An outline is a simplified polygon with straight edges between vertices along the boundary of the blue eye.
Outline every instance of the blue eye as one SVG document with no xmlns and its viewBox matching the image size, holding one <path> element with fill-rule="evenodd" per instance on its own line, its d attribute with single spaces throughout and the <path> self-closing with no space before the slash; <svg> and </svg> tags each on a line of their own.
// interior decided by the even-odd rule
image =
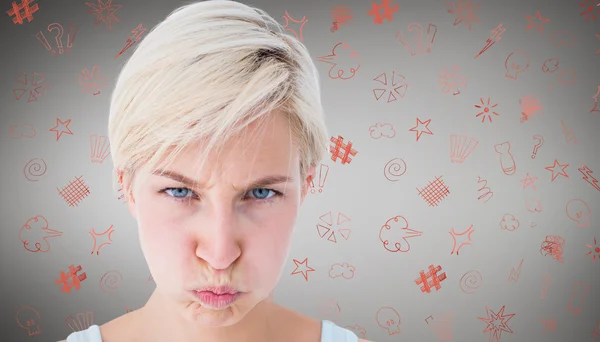
<svg viewBox="0 0 600 342">
<path fill-rule="evenodd" d="M 252 189 L 249 193 L 251 193 L 255 198 L 260 199 L 264 199 L 271 198 L 267 196 L 269 196 L 269 192 L 271 192 L 273 196 L 274 195 L 276 194 L 274 190 L 263 188 L 254 188 L 256 189 Z"/>
<path fill-rule="evenodd" d="M 169 195 L 178 199 L 182 199 L 192 194 L 191 190 L 187 188 L 168 188 L 163 191 L 168 194 L 170 194 Z"/>
</svg>

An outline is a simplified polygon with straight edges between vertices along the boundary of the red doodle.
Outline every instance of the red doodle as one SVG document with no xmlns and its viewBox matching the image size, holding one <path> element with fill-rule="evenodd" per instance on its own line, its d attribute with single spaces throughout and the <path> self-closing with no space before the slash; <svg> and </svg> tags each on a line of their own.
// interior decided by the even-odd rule
<svg viewBox="0 0 600 342">
<path fill-rule="evenodd" d="M 483 282 L 482 276 L 480 272 L 475 270 L 472 270 L 467 272 L 461 277 L 460 282 L 460 287 L 463 292 L 467 294 L 472 294 L 476 292 Z"/>
<path fill-rule="evenodd" d="M 501 40 L 502 35 L 506 30 L 502 25 L 504 24 L 500 23 L 497 27 L 493 29 L 491 34 L 489 38 L 486 40 L 486 44 L 479 53 L 475 55 L 475 59 L 476 59 L 480 56 L 492 46 L 496 43 Z"/>
<path fill-rule="evenodd" d="M 547 319 L 542 319 L 540 320 L 543 325 L 544 323 L 543 333 L 549 330 L 553 332 L 556 332 L 556 326 L 558 325 L 554 320 L 552 316 L 551 316 Z"/>
<path fill-rule="evenodd" d="M 494 145 L 494 149 L 499 156 L 501 168 L 504 174 L 509 176 L 515 174 L 517 168 L 515 162 L 514 157 L 511 152 L 511 146 L 509 141 Z"/>
<path fill-rule="evenodd" d="M 119 10 L 123 6 L 121 5 L 112 3 L 113 0 L 107 0 L 104 3 L 103 0 L 98 0 L 98 3 L 96 4 L 89 2 L 84 3 L 91 8 L 86 11 L 89 13 L 95 15 L 94 25 L 97 26 L 101 23 L 104 23 L 110 31 L 112 28 L 112 22 L 120 22 L 120 20 L 116 17 L 115 12 Z"/>
<path fill-rule="evenodd" d="M 575 72 L 574 69 L 570 68 L 568 69 L 563 69 L 559 71 L 556 77 L 556 79 L 557 83 L 565 87 L 573 84 L 577 81 L 577 77 Z"/>
<path fill-rule="evenodd" d="M 48 85 L 44 83 L 46 78 L 42 75 L 34 71 L 31 76 L 31 80 L 32 81 L 28 82 L 27 72 L 22 72 L 19 76 L 15 77 L 14 81 L 19 83 L 26 87 L 13 88 L 13 92 L 14 96 L 17 101 L 21 99 L 24 94 L 28 93 L 27 103 L 32 102 L 42 98 L 46 94 L 48 89 Z"/>
<path fill-rule="evenodd" d="M 36 131 L 31 124 L 24 124 L 20 123 L 22 124 L 11 125 L 9 129 L 10 138 L 12 139 L 29 138 L 34 138 L 36 135 Z"/>
<path fill-rule="evenodd" d="M 81 282 L 88 278 L 85 272 L 78 275 L 77 273 L 81 271 L 82 267 L 80 265 L 75 268 L 74 265 L 70 265 L 68 274 L 61 270 L 60 274 L 60 278 L 56 279 L 55 282 L 57 285 L 61 285 L 61 291 L 66 293 L 70 293 L 73 288 L 77 291 L 81 289 Z"/>
<path fill-rule="evenodd" d="M 331 242 L 337 243 L 338 239 L 337 238 L 336 232 L 346 240 L 348 240 L 351 232 L 350 228 L 346 228 L 346 222 L 351 221 L 348 217 L 341 213 L 338 213 L 337 218 L 337 229 L 333 228 L 333 217 L 332 212 L 329 212 L 319 217 L 319 218 L 325 225 L 320 224 L 316 224 L 317 232 L 322 239 L 326 239 Z"/>
<path fill-rule="evenodd" d="M 537 178 L 539 177 L 534 177 L 532 178 L 527 172 L 526 178 L 519 181 L 524 184 L 523 185 L 522 189 L 524 189 L 530 186 L 533 190 L 537 190 L 536 189 L 534 182 L 539 179 Z"/>
<path fill-rule="evenodd" d="M 590 221 L 591 213 L 589 205 L 584 201 L 580 199 L 571 199 L 566 206 L 566 213 L 568 218 L 577 223 L 577 228 L 581 228 L 590 226 Z"/>
<path fill-rule="evenodd" d="M 340 317 L 341 313 L 341 309 L 337 301 L 329 298 L 320 300 L 318 305 L 318 309 L 320 317 L 327 320 L 334 322 L 338 321 Z"/>
<path fill-rule="evenodd" d="M 502 218 L 500 222 L 500 225 L 501 229 L 509 231 L 514 231 L 520 227 L 520 223 L 519 221 L 514 215 L 510 214 L 505 214 Z"/>
<path fill-rule="evenodd" d="M 55 39 L 57 47 L 56 49 L 49 43 L 44 34 L 40 29 L 36 35 L 36 37 L 41 44 L 50 52 L 52 56 L 55 56 L 57 53 L 62 55 L 70 52 L 78 29 L 77 25 L 69 24 L 67 33 L 66 46 L 63 45 L 62 39 L 64 34 L 64 30 L 62 25 L 55 22 L 48 25 L 47 30 L 50 32 L 56 30 Z"/>
<path fill-rule="evenodd" d="M 565 169 L 570 165 L 568 164 L 560 164 L 555 158 L 554 161 L 554 165 L 545 167 L 545 169 L 551 172 L 552 172 L 552 177 L 551 181 L 554 181 L 559 175 L 565 177 L 565 178 L 569 178 L 568 174 L 567 174 Z M 560 169 L 560 171 L 557 170 Z"/>
<path fill-rule="evenodd" d="M 100 66 L 93 66 L 91 72 L 85 67 L 79 75 L 79 84 L 82 85 L 82 92 L 87 94 L 92 93 L 96 96 L 100 91 L 100 89 L 106 87 L 106 80 L 104 76 L 100 75 Z"/>
<path fill-rule="evenodd" d="M 545 240 L 542 244 L 540 249 L 540 253 L 545 256 L 549 255 L 554 259 L 560 262 L 560 263 L 564 262 L 563 254 L 563 250 L 565 241 L 565 239 L 559 236 L 552 235 L 548 235 Z"/>
<path fill-rule="evenodd" d="M 462 3 L 461 0 L 455 0 L 458 2 L 456 4 L 452 4 L 449 2 L 445 2 L 446 5 L 452 7 L 447 12 L 454 15 L 454 27 L 463 22 L 468 28 L 470 31 L 472 28 L 472 23 L 476 22 L 480 22 L 480 19 L 476 17 L 476 11 L 481 8 L 481 4 L 473 4 L 471 0 L 465 0 Z"/>
<path fill-rule="evenodd" d="M 442 179 L 442 175 L 429 182 L 427 186 L 422 189 L 417 189 L 418 193 L 425 201 L 430 206 L 438 206 L 439 203 L 450 194 L 449 188 L 445 184 Z"/>
<path fill-rule="evenodd" d="M 394 158 L 386 163 L 384 167 L 384 177 L 390 181 L 394 182 L 400 180 L 398 179 L 406 173 L 406 162 L 402 159 L 398 158 Z"/>
<path fill-rule="evenodd" d="M 585 254 L 591 256 L 591 260 L 593 263 L 597 257 L 600 261 L 600 246 L 597 242 L 596 237 L 594 237 L 593 240 L 593 245 L 591 244 L 586 244 L 585 246 L 591 249 L 590 250 L 590 251 Z"/>
<path fill-rule="evenodd" d="M 331 79 L 336 79 L 347 80 L 353 78 L 356 74 L 360 67 L 361 62 L 358 54 L 351 46 L 343 42 L 339 42 L 334 46 L 330 55 L 316 57 L 321 62 L 326 63 L 331 65 L 328 74 Z M 349 76 L 346 75 L 348 72 Z"/>
<path fill-rule="evenodd" d="M 387 103 L 393 102 L 399 98 L 404 98 L 407 92 L 408 86 L 405 82 L 405 77 L 399 74 L 392 70 L 391 81 L 389 85 L 386 72 L 382 73 L 373 79 L 373 80 L 382 84 L 387 88 L 377 88 L 373 89 L 373 93 L 376 99 L 376 100 L 380 100 L 385 94 L 388 94 L 387 99 Z"/>
<path fill-rule="evenodd" d="M 542 67 L 542 71 L 545 73 L 552 73 L 558 70 L 559 68 L 559 60 L 556 58 L 550 58 L 543 63 Z"/>
<path fill-rule="evenodd" d="M 419 23 L 410 23 L 407 27 L 408 33 L 414 33 L 411 38 L 409 34 L 409 39 L 405 36 L 402 30 L 398 31 L 396 35 L 396 39 L 409 51 L 412 56 L 420 55 L 430 53 L 437 31 L 437 26 L 431 23 L 428 25 L 425 43 L 423 40 L 425 32 L 423 26 Z"/>
<path fill-rule="evenodd" d="M 293 33 L 296 38 L 297 39 L 303 42 L 304 41 L 303 34 L 303 30 L 304 26 L 308 21 L 304 15 L 301 20 L 295 19 L 289 15 L 288 11 L 284 11 L 285 13 L 286 14 L 282 17 L 286 20 L 285 21 L 284 29 Z M 299 28 L 298 29 L 292 28 L 290 26 L 290 22 L 294 23 L 295 24 L 300 24 Z"/>
<path fill-rule="evenodd" d="M 61 189 L 57 189 L 59 195 L 61 195 L 67 204 L 72 207 L 76 206 L 91 193 L 88 186 L 82 179 L 82 175 L 69 182 L 69 184 Z"/>
<path fill-rule="evenodd" d="M 146 30 L 147 29 L 143 27 L 143 24 L 139 24 L 138 26 L 131 31 L 131 37 L 127 38 L 125 47 L 113 58 L 116 59 L 124 53 L 136 43 L 140 41 L 142 35 Z"/>
<path fill-rule="evenodd" d="M 514 268 L 511 268 L 511 270 L 509 276 L 507 280 L 507 284 L 512 280 L 513 282 L 517 283 L 520 276 L 522 269 L 522 265 L 524 260 L 523 258 L 520 262 L 518 267 L 516 271 Z"/>
<path fill-rule="evenodd" d="M 355 267 L 349 264 L 349 263 L 344 262 L 342 263 L 336 263 L 331 266 L 329 270 L 329 274 L 330 278 L 334 279 L 335 278 L 339 278 L 350 279 L 354 277 L 355 271 Z"/>
<path fill-rule="evenodd" d="M 523 97 L 519 99 L 519 103 L 521 106 L 521 114 L 520 123 L 527 121 L 537 113 L 541 111 L 543 108 L 539 99 L 537 95 L 529 95 Z"/>
<path fill-rule="evenodd" d="M 454 312 L 447 312 L 445 313 L 438 313 L 433 316 L 435 317 L 430 316 L 425 319 L 425 321 L 440 341 L 452 341 L 453 330 L 452 329 L 454 321 Z"/>
<path fill-rule="evenodd" d="M 599 191 L 600 191 L 600 185 L 599 180 L 592 176 L 593 172 L 590 168 L 585 165 L 581 166 L 583 167 L 578 168 L 578 171 L 583 175 L 582 179 L 588 183 L 595 189 Z"/>
<path fill-rule="evenodd" d="M 593 330 L 591 334 L 592 338 L 594 341 L 595 342 L 600 342 L 600 317 L 596 322 Z"/>
<path fill-rule="evenodd" d="M 506 71 L 505 78 L 518 79 L 518 76 L 529 68 L 530 60 L 529 55 L 524 51 L 520 50 L 516 50 L 507 56 L 505 63 L 505 67 Z"/>
<path fill-rule="evenodd" d="M 577 40 L 575 36 L 572 32 L 565 30 L 555 30 L 549 34 L 550 39 L 553 46 L 575 46 L 577 42 Z"/>
<path fill-rule="evenodd" d="M 396 216 L 387 220 L 380 230 L 379 234 L 379 238 L 386 250 L 390 252 L 406 252 L 410 251 L 410 244 L 407 239 L 421 236 L 422 232 L 410 228 L 407 220 L 402 216 Z"/>
<path fill-rule="evenodd" d="M 353 146 L 352 142 L 348 141 L 345 145 L 343 137 L 338 135 L 337 137 L 331 136 L 330 141 L 334 145 L 330 146 L 331 160 L 335 162 L 340 158 L 341 164 L 348 164 L 352 161 L 351 157 L 355 157 L 358 152 L 352 148 Z"/>
<path fill-rule="evenodd" d="M 505 306 L 502 306 L 497 313 L 492 310 L 486 305 L 486 313 L 487 317 L 478 317 L 478 319 L 486 323 L 487 325 L 483 331 L 484 333 L 489 332 L 489 342 L 500 342 L 502 332 L 514 333 L 513 332 L 508 325 L 508 323 L 516 314 L 504 314 Z"/>
<path fill-rule="evenodd" d="M 438 292 L 441 288 L 441 282 L 447 278 L 446 274 L 445 272 L 438 274 L 442 269 L 439 265 L 435 267 L 431 264 L 428 268 L 428 273 L 421 270 L 419 278 L 415 279 L 416 285 L 421 285 L 420 290 L 424 293 L 431 293 L 431 290 L 434 289 Z"/>
<path fill-rule="evenodd" d="M 47 220 L 44 216 L 38 215 L 27 220 L 20 230 L 20 239 L 25 249 L 30 252 L 48 252 L 50 249 L 50 245 L 47 239 L 61 236 L 63 233 L 57 230 L 51 229 Z"/>
<path fill-rule="evenodd" d="M 540 34 L 543 34 L 543 24 L 550 22 L 549 18 L 544 18 L 540 16 L 540 11 L 538 10 L 535 16 L 527 15 L 525 17 L 529 22 L 526 28 L 526 30 L 536 28 Z M 538 23 L 534 24 L 534 21 Z"/>
<path fill-rule="evenodd" d="M 539 148 L 544 144 L 544 138 L 540 135 L 537 134 L 533 136 L 533 139 L 536 140 L 536 144 L 534 145 L 532 154 L 531 158 L 534 159 L 535 159 L 536 156 Z"/>
<path fill-rule="evenodd" d="M 544 299 L 546 296 L 552 280 L 550 275 L 548 274 L 544 274 L 542 278 L 543 282 L 542 289 L 540 297 L 542 299 Z"/>
<path fill-rule="evenodd" d="M 563 129 L 563 133 L 565 137 L 565 139 L 567 143 L 574 142 L 575 144 L 579 144 L 578 143 L 574 135 L 572 128 L 566 126 L 564 122 L 561 120 L 562 127 Z"/>
<path fill-rule="evenodd" d="M 580 2 L 579 7 L 583 7 L 584 11 L 580 13 L 580 16 L 584 16 L 585 17 L 585 21 L 587 22 L 591 19 L 596 22 L 597 17 L 600 16 L 600 9 L 595 9 L 594 6 L 595 0 L 583 0 L 585 1 L 581 3 Z M 595 5 L 598 6 L 598 4 Z"/>
<path fill-rule="evenodd" d="M 293 260 L 294 263 L 296 268 L 292 271 L 291 275 L 299 274 L 303 274 L 302 275 L 307 282 L 308 280 L 308 272 L 312 272 L 316 271 L 312 268 L 308 266 L 307 262 L 308 262 L 306 257 L 305 259 L 301 261 L 294 259 Z"/>
<path fill-rule="evenodd" d="M 56 134 L 56 141 L 60 141 L 59 140 L 63 134 L 73 135 L 73 133 L 68 127 L 71 122 L 71 119 L 69 119 L 63 122 L 63 121 L 58 118 L 56 118 L 56 125 L 48 131 L 57 133 Z"/>
<path fill-rule="evenodd" d="M 372 126 L 369 127 L 370 137 L 373 139 L 379 139 L 382 137 L 388 138 L 392 138 L 395 137 L 396 132 L 393 126 L 393 125 L 387 123 L 383 124 L 378 122 Z"/>
<path fill-rule="evenodd" d="M 464 135 L 459 136 L 454 134 L 450 136 L 450 158 L 452 163 L 463 163 L 465 160 L 472 152 L 478 144 L 477 140 L 473 138 L 469 138 Z"/>
<path fill-rule="evenodd" d="M 543 210 L 541 203 L 539 200 L 530 198 L 525 200 L 526 208 L 528 211 L 533 213 L 540 212 Z"/>
<path fill-rule="evenodd" d="M 483 183 L 480 188 L 479 187 L 477 191 L 479 192 L 478 200 L 484 203 L 486 203 L 493 197 L 493 193 L 489 187 L 487 185 L 487 180 L 481 179 L 480 175 L 479 177 L 478 175 L 477 183 L 479 184 Z"/>
<path fill-rule="evenodd" d="M 346 25 L 351 23 L 353 20 L 353 13 L 350 9 L 348 5 L 342 4 L 343 5 L 332 6 L 329 10 L 333 20 L 336 24 L 336 30 Z"/>
<path fill-rule="evenodd" d="M 8 16 L 12 17 L 13 24 L 23 24 L 25 19 L 30 23 L 35 18 L 31 15 L 39 10 L 39 5 L 35 4 L 29 5 L 35 0 L 21 0 L 20 6 L 15 0 L 12 3 L 11 9 L 7 11 Z"/>
<path fill-rule="evenodd" d="M 94 228 L 93 227 L 89 233 L 92 236 L 94 245 L 92 250 L 91 253 L 92 254 L 96 253 L 96 255 L 99 255 L 99 252 L 102 247 L 109 244 L 112 244 L 111 236 L 114 231 L 113 226 L 112 224 L 108 229 L 101 233 L 96 233 Z"/>
<path fill-rule="evenodd" d="M 393 4 L 393 6 L 388 6 L 395 0 L 381 0 L 381 5 L 379 5 L 374 1 L 371 8 L 367 13 L 370 17 L 373 17 L 373 23 L 378 24 L 382 24 L 384 18 L 389 22 L 393 21 L 393 14 L 398 11 L 399 8 L 398 4 Z"/>
<path fill-rule="evenodd" d="M 108 294 L 115 294 L 122 284 L 123 278 L 120 272 L 116 270 L 112 270 L 105 273 L 101 278 L 99 283 L 101 291 Z"/>
<path fill-rule="evenodd" d="M 567 312 L 574 316 L 578 316 L 584 308 L 586 301 L 586 296 L 590 290 L 590 285 L 585 283 L 575 282 L 574 284 L 574 288 L 567 305 Z"/>
<path fill-rule="evenodd" d="M 462 232 L 458 233 L 452 228 L 450 232 L 449 232 L 453 239 L 453 248 L 450 254 L 454 254 L 458 255 L 460 250 L 463 246 L 468 245 L 472 243 L 471 239 L 471 235 L 474 231 L 472 224 L 471 226 Z"/>
<path fill-rule="evenodd" d="M 395 309 L 391 307 L 386 306 L 379 309 L 376 314 L 376 320 L 379 326 L 387 331 L 389 336 L 395 335 L 401 333 L 400 328 L 401 321 L 401 317 Z"/>
<path fill-rule="evenodd" d="M 443 68 L 441 73 L 438 77 L 438 82 L 442 87 L 442 93 L 449 93 L 451 92 L 454 96 L 460 94 L 462 89 L 466 87 L 466 78 L 460 74 L 460 66 L 453 66 L 450 70 Z"/>
<path fill-rule="evenodd" d="M 353 332 L 359 337 L 361 338 L 365 338 L 366 336 L 366 329 L 356 324 L 352 326 L 347 326 L 343 327 L 345 328 L 352 331 Z"/>
<path fill-rule="evenodd" d="M 32 336 L 41 334 L 41 317 L 37 310 L 32 307 L 28 306 L 22 306 L 16 313 L 16 321 L 19 326 L 23 329 L 27 331 L 28 336 Z"/>
<path fill-rule="evenodd" d="M 100 136 L 93 134 L 95 135 L 90 135 L 90 158 L 92 163 L 102 164 L 105 159 L 110 155 L 110 142 L 106 136 Z"/>
<path fill-rule="evenodd" d="M 46 164 L 44 160 L 38 158 L 34 158 L 27 162 L 23 170 L 24 175 L 26 179 L 32 182 L 37 182 L 39 177 L 43 176 L 46 172 Z"/>
<path fill-rule="evenodd" d="M 431 122 L 431 118 L 424 121 L 421 121 L 418 117 L 416 120 L 416 125 L 410 129 L 408 130 L 416 133 L 416 141 L 418 142 L 423 133 L 424 134 L 433 135 L 432 131 L 428 127 Z"/>
<path fill-rule="evenodd" d="M 72 330 L 74 332 L 82 331 L 87 329 L 94 324 L 94 314 L 92 311 L 88 311 L 84 313 L 77 313 L 75 318 L 71 315 L 65 319 L 65 322 Z"/>
<path fill-rule="evenodd" d="M 311 194 L 320 193 L 324 192 L 323 191 L 329 170 L 329 166 L 324 164 L 321 164 L 319 169 L 319 173 L 317 182 L 318 186 L 318 191 L 315 186 L 314 181 L 311 177 L 310 181 L 310 190 Z"/>
<path fill-rule="evenodd" d="M 600 86 L 598 86 L 597 89 L 597 91 L 592 97 L 594 101 L 594 105 L 590 111 L 588 112 L 592 113 L 593 112 L 600 113 L 600 109 L 598 106 L 599 102 L 600 90 Z"/>
<path fill-rule="evenodd" d="M 498 116 L 499 114 L 493 110 L 493 109 L 499 105 L 497 103 L 492 105 L 491 104 L 490 99 L 488 96 L 487 102 L 488 103 L 484 102 L 483 98 L 480 98 L 481 105 L 477 105 L 476 103 L 475 107 L 482 111 L 477 114 L 476 113 L 476 117 L 481 117 L 482 123 L 484 123 L 486 119 L 487 118 L 491 124 L 492 120 L 492 114 Z"/>
</svg>

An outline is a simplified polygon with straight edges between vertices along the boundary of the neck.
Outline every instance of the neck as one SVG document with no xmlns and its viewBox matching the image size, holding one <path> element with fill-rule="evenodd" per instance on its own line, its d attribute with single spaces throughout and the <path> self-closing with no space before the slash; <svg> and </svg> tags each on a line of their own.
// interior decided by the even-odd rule
<svg viewBox="0 0 600 342">
<path fill-rule="evenodd" d="M 177 313 L 160 293 L 156 288 L 144 307 L 140 309 L 141 313 L 144 317 L 145 322 L 151 329 L 158 340 L 189 341 L 218 342 L 229 341 L 251 342 L 258 341 L 267 341 L 269 333 L 275 325 L 273 312 L 277 307 L 273 300 L 273 294 L 258 304 L 239 322 L 233 325 L 222 327 L 204 327 L 185 320 Z"/>
</svg>

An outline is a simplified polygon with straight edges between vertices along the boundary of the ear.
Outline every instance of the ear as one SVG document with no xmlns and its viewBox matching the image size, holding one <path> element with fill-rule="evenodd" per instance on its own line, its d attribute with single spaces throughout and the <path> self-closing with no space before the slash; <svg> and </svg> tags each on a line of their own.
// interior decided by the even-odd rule
<svg viewBox="0 0 600 342">
<path fill-rule="evenodd" d="M 135 204 L 135 199 L 133 195 L 133 189 L 132 178 L 130 174 L 118 169 L 117 172 L 119 184 L 121 185 L 121 188 L 124 195 L 127 206 L 134 219 L 137 219 L 136 215 Z"/>
<path fill-rule="evenodd" d="M 316 168 L 313 164 L 308 170 L 303 180 L 302 181 L 303 185 L 302 183 L 301 199 L 300 204 L 302 204 L 313 182 L 313 180 L 315 176 L 316 170 Z"/>
</svg>

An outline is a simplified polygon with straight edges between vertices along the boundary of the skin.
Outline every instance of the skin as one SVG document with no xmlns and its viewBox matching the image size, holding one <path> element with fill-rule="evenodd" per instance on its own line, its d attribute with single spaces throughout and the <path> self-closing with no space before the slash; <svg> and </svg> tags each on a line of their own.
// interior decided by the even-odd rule
<svg viewBox="0 0 600 342">
<path fill-rule="evenodd" d="M 144 307 L 117 318 L 101 326 L 102 342 L 133 341 L 196 341 L 211 342 L 234 341 L 289 341 L 293 342 L 320 341 L 322 322 L 277 305 L 273 300 L 273 290 L 280 278 L 287 258 L 295 222 L 315 171 L 314 165 L 306 174 L 301 175 L 299 154 L 291 139 L 288 121 L 283 114 L 276 111 L 269 115 L 262 130 L 252 123 L 242 135 L 231 140 L 219 156 L 210 153 L 204 168 L 197 167 L 195 152 L 203 147 L 200 143 L 188 146 L 169 166 L 170 173 L 163 175 L 150 174 L 142 183 L 123 175 L 122 182 L 124 193 L 128 194 L 128 208 L 137 222 L 142 250 L 156 285 L 155 290 Z M 209 285 L 229 285 L 243 293 L 228 308 L 217 310 L 203 305 L 191 290 Z M 274 184 L 254 183 L 267 176 L 280 176 L 288 180 Z M 187 183 L 170 174 L 181 174 L 201 186 Z"/>
</svg>

